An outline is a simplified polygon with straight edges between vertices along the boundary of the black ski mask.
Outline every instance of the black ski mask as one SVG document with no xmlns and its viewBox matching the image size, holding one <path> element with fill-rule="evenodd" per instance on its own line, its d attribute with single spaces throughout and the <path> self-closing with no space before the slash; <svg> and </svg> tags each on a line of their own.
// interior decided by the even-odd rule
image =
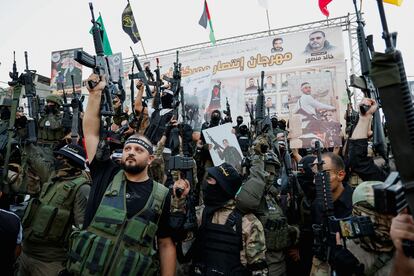
<svg viewBox="0 0 414 276">
<path fill-rule="evenodd" d="M 236 122 L 237 120 L 237 126 L 240 126 L 243 122 L 243 117 L 242 116 L 238 116 Z"/>
<path fill-rule="evenodd" d="M 221 115 L 220 111 L 216 110 L 212 112 L 210 122 L 210 127 L 218 126 L 221 120 Z"/>
<path fill-rule="evenodd" d="M 11 115 L 10 111 L 8 107 L 2 107 L 0 110 L 0 119 L 3 120 L 9 120 Z"/>
<path fill-rule="evenodd" d="M 48 114 L 57 114 L 58 112 L 58 108 L 56 106 L 50 105 L 51 106 L 47 105 L 45 107 L 45 113 Z"/>
<path fill-rule="evenodd" d="M 162 109 L 163 108 L 172 108 L 173 100 L 173 95 L 172 95 L 168 93 L 164 93 L 164 94 L 161 98 Z"/>
<path fill-rule="evenodd" d="M 215 185 L 208 184 L 207 181 L 204 181 L 202 187 L 203 195 L 203 199 L 206 206 L 213 207 L 221 207 L 225 205 L 231 198 L 221 187 L 217 182 Z"/>
</svg>

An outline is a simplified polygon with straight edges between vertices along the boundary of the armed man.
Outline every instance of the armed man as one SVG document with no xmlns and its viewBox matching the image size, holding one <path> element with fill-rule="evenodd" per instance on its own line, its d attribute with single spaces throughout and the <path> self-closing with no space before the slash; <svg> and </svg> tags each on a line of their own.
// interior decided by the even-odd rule
<svg viewBox="0 0 414 276">
<path fill-rule="evenodd" d="M 44 109 L 44 112 L 38 122 L 38 140 L 36 144 L 28 143 L 24 146 L 22 157 L 22 171 L 23 173 L 21 178 L 20 189 L 24 192 L 35 195 L 41 190 L 41 184 L 47 181 L 53 169 L 54 162 L 53 151 L 64 145 L 64 139 L 65 134 L 62 122 L 62 116 L 60 112 L 60 107 L 64 103 L 59 95 L 47 95 L 46 100 L 47 104 Z"/>
<path fill-rule="evenodd" d="M 236 170 L 230 164 L 225 163 L 216 167 L 212 167 L 207 170 L 207 177 L 203 184 L 204 207 L 200 209 L 198 214 L 199 230 L 196 237 L 193 262 L 193 275 L 268 275 L 265 255 L 266 249 L 264 231 L 263 227 L 259 220 L 251 213 L 243 215 L 236 207 L 235 196 L 240 187 L 242 180 Z"/>
<path fill-rule="evenodd" d="M 120 275 L 127 272 L 133 275 L 155 275 L 160 268 L 161 275 L 175 275 L 176 257 L 175 245 L 172 240 L 169 224 L 170 208 L 170 195 L 168 189 L 163 185 L 152 180 L 148 175 L 148 168 L 154 159 L 153 146 L 147 137 L 136 134 L 127 139 L 122 152 L 121 167 L 105 156 L 102 156 L 98 146 L 100 139 L 100 108 L 101 96 L 106 84 L 104 79 L 93 73 L 88 80 L 89 88 L 89 99 L 84 118 L 83 125 L 93 184 L 85 217 L 84 230 L 73 235 L 72 246 L 69 252 L 70 259 L 67 267 L 69 271 L 77 275 L 93 274 L 98 275 Z"/>
<path fill-rule="evenodd" d="M 251 165 L 248 178 L 243 184 L 236 197 L 236 206 L 244 213 L 252 212 L 259 218 L 264 228 L 267 249 L 266 254 L 266 261 L 268 265 L 269 275 L 286 275 L 285 251 L 297 242 L 299 235 L 298 228 L 288 225 L 287 219 L 276 200 L 279 194 L 277 190 L 273 185 L 274 181 L 278 176 L 278 172 L 281 165 L 276 156 L 272 151 L 268 150 L 268 144 L 265 137 L 261 136 L 254 141 L 254 153 L 251 158 Z"/>
<path fill-rule="evenodd" d="M 72 231 L 73 226 L 80 228 L 82 227 L 90 186 L 90 180 L 87 174 L 84 172 L 86 155 L 84 150 L 80 146 L 71 144 L 63 147 L 55 152 L 55 161 L 54 172 L 46 183 L 43 183 L 41 192 L 39 198 L 33 198 L 29 204 L 22 220 L 24 235 L 23 248 L 23 252 L 20 258 L 19 275 L 30 275 L 34 276 L 47 275 L 58 275 L 64 268 L 64 264 L 67 260 L 68 239 Z"/>
</svg>

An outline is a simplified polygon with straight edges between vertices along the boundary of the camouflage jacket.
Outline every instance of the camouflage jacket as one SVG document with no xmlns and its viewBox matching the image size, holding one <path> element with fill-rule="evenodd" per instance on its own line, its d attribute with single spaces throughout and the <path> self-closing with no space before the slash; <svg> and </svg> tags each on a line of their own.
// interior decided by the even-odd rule
<svg viewBox="0 0 414 276">
<path fill-rule="evenodd" d="M 255 215 L 250 213 L 244 215 L 242 219 L 242 229 L 243 249 L 240 253 L 240 259 L 242 264 L 246 266 L 264 262 L 266 261 L 265 252 L 266 254 L 266 249 L 264 231 L 263 227 L 261 223 Z M 231 212 L 233 211 L 236 206 L 235 200 L 230 200 L 223 208 L 216 212 L 213 216 L 212 223 L 220 224 L 224 225 L 226 221 Z M 201 225 L 202 214 L 205 206 L 200 206 L 197 211 L 197 215 L 198 225 Z M 258 271 L 256 275 L 267 275 L 267 271 Z"/>
</svg>

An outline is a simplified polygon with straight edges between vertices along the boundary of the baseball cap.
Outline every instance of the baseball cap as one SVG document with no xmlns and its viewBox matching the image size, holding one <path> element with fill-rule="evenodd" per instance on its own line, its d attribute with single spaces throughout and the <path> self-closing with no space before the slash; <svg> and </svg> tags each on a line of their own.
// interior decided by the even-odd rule
<svg viewBox="0 0 414 276">
<path fill-rule="evenodd" d="M 215 178 L 217 182 L 221 187 L 229 196 L 234 197 L 239 189 L 242 183 L 242 179 L 235 168 L 231 165 L 227 163 L 224 163 L 220 165 L 215 167 L 211 167 L 207 169 L 208 174 Z"/>
</svg>

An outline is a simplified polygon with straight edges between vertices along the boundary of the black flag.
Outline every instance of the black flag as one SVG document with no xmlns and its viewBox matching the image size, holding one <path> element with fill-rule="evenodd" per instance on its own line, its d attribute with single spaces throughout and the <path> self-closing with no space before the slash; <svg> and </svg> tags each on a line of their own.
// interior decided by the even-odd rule
<svg viewBox="0 0 414 276">
<path fill-rule="evenodd" d="M 140 41 L 140 35 L 138 31 L 131 7 L 129 1 L 128 3 L 122 14 L 122 27 L 124 31 L 128 34 L 133 42 L 134 43 L 136 43 Z"/>
</svg>

